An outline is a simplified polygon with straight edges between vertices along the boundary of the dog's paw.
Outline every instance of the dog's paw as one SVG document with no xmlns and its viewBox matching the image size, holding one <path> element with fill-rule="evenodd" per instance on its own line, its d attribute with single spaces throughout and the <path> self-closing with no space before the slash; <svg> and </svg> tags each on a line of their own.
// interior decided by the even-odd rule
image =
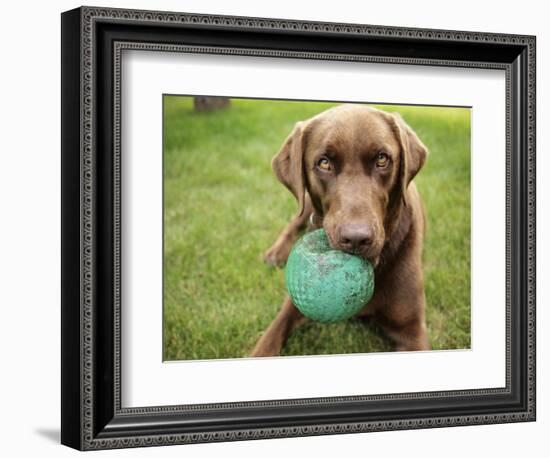
<svg viewBox="0 0 550 458">
<path fill-rule="evenodd" d="M 265 263 L 271 266 L 276 267 L 282 267 L 286 262 L 288 258 L 290 251 L 290 247 L 285 245 L 275 244 L 269 249 L 264 253 L 263 259 Z"/>
<path fill-rule="evenodd" d="M 250 353 L 249 357 L 274 357 L 280 355 L 281 348 L 274 344 L 261 339 L 256 345 L 254 349 Z"/>
</svg>

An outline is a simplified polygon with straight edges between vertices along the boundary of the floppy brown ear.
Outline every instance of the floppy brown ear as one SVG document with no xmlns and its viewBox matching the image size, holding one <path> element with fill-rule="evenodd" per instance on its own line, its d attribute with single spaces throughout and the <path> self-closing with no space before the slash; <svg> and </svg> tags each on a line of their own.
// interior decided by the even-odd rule
<svg viewBox="0 0 550 458">
<path fill-rule="evenodd" d="M 298 122 L 289 136 L 287 137 L 280 150 L 274 157 L 272 161 L 272 167 L 279 181 L 285 185 L 293 194 L 297 200 L 301 215 L 304 211 L 305 193 L 305 174 L 303 162 L 304 151 L 305 147 L 303 138 L 304 134 L 305 122 Z"/>
<path fill-rule="evenodd" d="M 399 113 L 392 113 L 394 126 L 401 148 L 399 176 L 400 184 L 404 203 L 407 204 L 406 199 L 406 190 L 410 182 L 417 174 L 424 164 L 428 154 L 428 149 L 422 142 L 417 135 L 403 119 Z"/>
</svg>

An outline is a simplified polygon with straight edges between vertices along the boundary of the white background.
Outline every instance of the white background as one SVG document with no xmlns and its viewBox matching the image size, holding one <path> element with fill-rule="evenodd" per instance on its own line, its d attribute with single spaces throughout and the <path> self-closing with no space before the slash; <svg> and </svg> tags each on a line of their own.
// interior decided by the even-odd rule
<svg viewBox="0 0 550 458">
<path fill-rule="evenodd" d="M 339 62 L 319 62 L 299 60 L 131 51 L 123 54 L 122 63 L 122 193 L 122 406 L 127 407 L 297 398 L 504 387 L 505 383 L 505 86 L 504 71 Z M 358 100 L 375 102 L 472 106 L 472 302 L 471 350 L 303 357 L 259 358 L 161 363 L 162 323 L 162 93 L 185 93 L 302 99 Z M 216 383 L 222 375 L 224 384 Z"/>
<path fill-rule="evenodd" d="M 60 128 L 60 12 L 80 5 L 73 1 L 29 2 L 17 5 L 14 1 L 3 5 L 1 36 L 2 55 L 0 117 L 0 193 L 1 225 L 0 249 L 1 289 L 0 349 L 2 359 L 0 395 L 2 439 L 0 449 L 6 456 L 69 456 L 77 453 L 57 444 L 59 439 L 60 257 Z M 200 457 L 227 456 L 335 456 L 343 453 L 347 456 L 429 456 L 466 457 L 489 453 L 498 457 L 544 456 L 550 425 L 550 398 L 548 394 L 550 338 L 543 330 L 550 325 L 550 315 L 546 306 L 550 298 L 549 282 L 548 241 L 543 236 L 550 231 L 550 215 L 542 210 L 548 207 L 549 180 L 540 179 L 538 186 L 538 383 L 538 417 L 537 423 L 483 426 L 262 441 L 105 452 L 108 456 L 185 456 Z M 512 2 L 504 1 L 482 2 L 465 0 L 451 4 L 425 1 L 361 2 L 350 0 L 329 3 L 288 1 L 258 2 L 212 0 L 166 1 L 122 0 L 111 2 L 97 0 L 96 4 L 122 7 L 349 22 L 484 31 L 534 34 L 538 35 L 538 177 L 548 175 L 550 142 L 543 128 L 550 123 L 548 82 L 550 78 L 549 57 L 550 34 L 545 19 L 548 13 L 542 10 L 544 3 L 534 1 Z"/>
</svg>

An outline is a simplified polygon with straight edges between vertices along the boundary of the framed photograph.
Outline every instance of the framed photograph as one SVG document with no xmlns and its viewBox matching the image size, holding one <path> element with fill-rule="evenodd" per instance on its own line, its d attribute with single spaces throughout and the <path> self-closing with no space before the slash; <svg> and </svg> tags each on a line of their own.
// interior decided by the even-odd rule
<svg viewBox="0 0 550 458">
<path fill-rule="evenodd" d="M 530 421 L 535 418 L 535 37 L 515 35 L 84 7 L 62 13 L 62 444 L 83 450 Z"/>
</svg>

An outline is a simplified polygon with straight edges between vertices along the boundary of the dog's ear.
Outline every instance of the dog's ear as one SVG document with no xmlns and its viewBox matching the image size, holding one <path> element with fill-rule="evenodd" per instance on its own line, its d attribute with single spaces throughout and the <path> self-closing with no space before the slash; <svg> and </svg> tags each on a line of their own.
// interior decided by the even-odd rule
<svg viewBox="0 0 550 458">
<path fill-rule="evenodd" d="M 417 135 L 403 119 L 399 113 L 391 113 L 394 130 L 399 141 L 401 150 L 400 154 L 399 183 L 403 200 L 406 206 L 406 191 L 410 182 L 417 174 L 424 164 L 428 155 L 428 149 L 422 142 Z"/>
<path fill-rule="evenodd" d="M 305 180 L 305 172 L 303 163 L 305 147 L 305 142 L 304 133 L 307 122 L 297 122 L 293 130 L 284 142 L 280 150 L 272 160 L 272 167 L 279 181 L 285 185 L 293 194 L 297 200 L 301 215 L 304 211 L 306 187 Z"/>
</svg>

